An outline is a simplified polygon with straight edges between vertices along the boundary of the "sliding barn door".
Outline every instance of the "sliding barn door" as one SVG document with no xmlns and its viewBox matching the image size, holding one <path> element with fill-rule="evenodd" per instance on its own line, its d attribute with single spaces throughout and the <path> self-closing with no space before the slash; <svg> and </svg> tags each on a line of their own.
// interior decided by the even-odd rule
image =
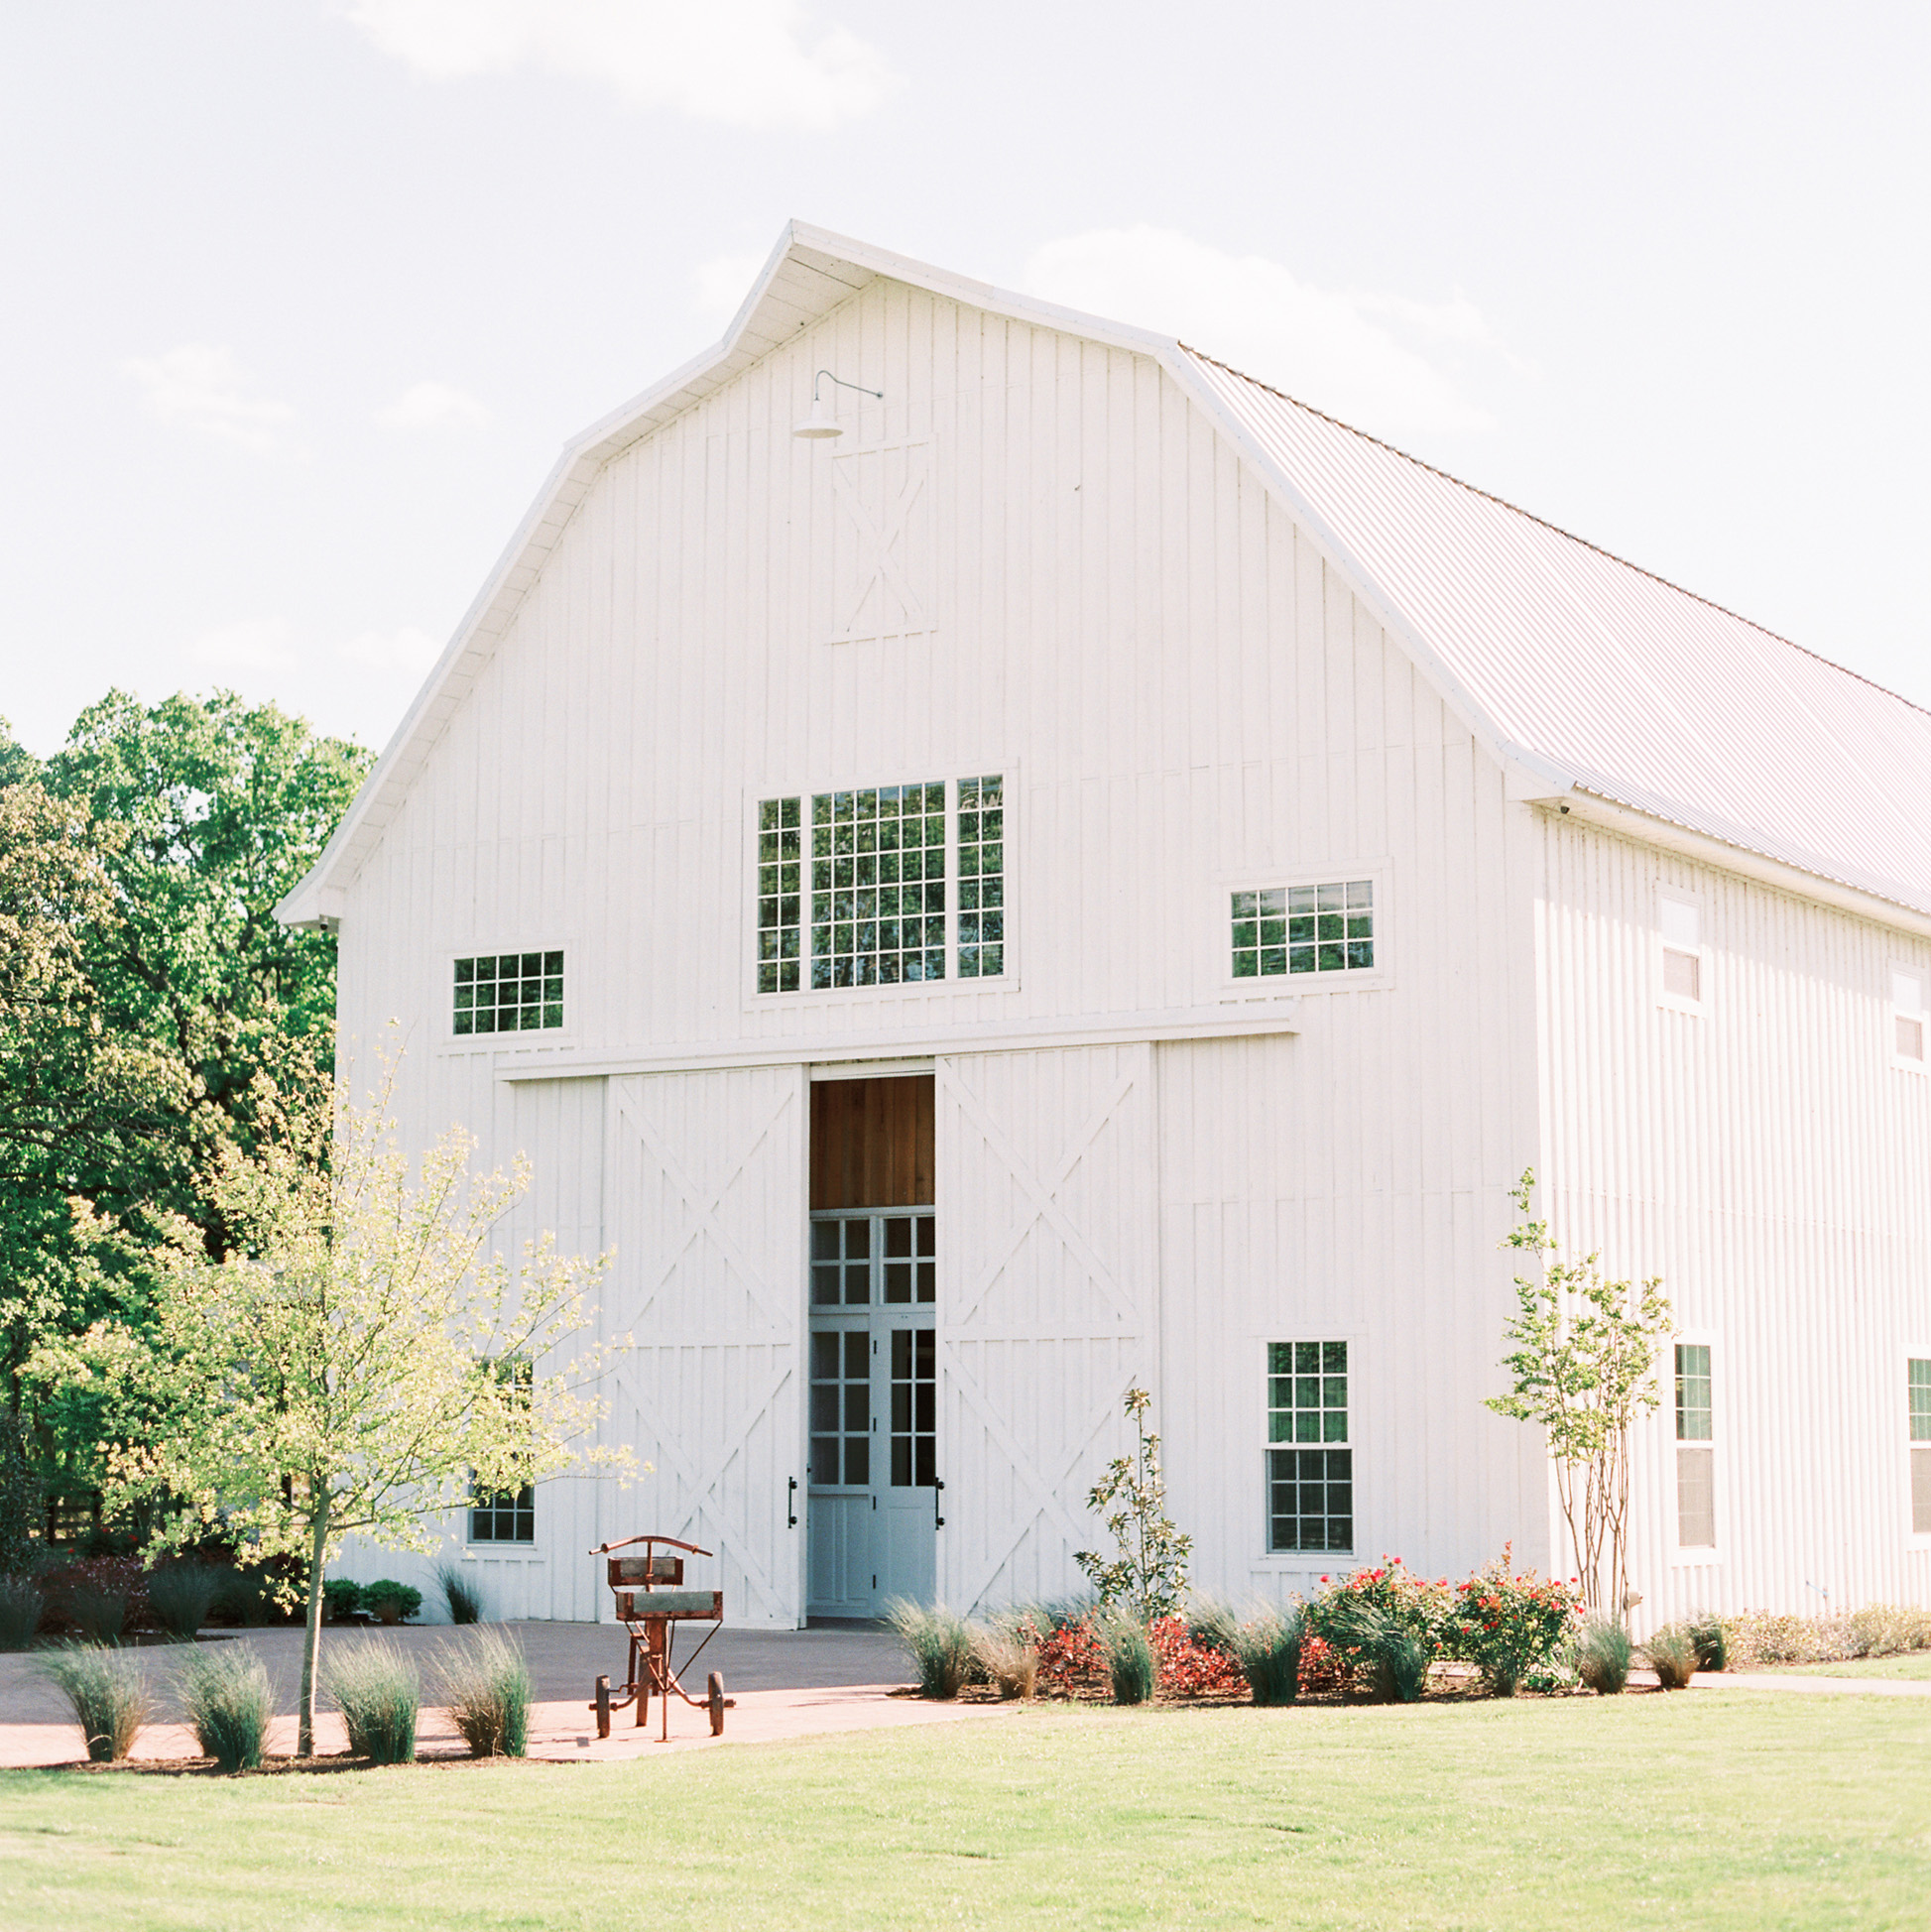
<svg viewBox="0 0 1931 1932">
<path fill-rule="evenodd" d="M 612 1438 L 627 1441 L 655 1470 L 626 1492 L 606 1485 L 600 1513 L 606 1537 L 660 1530 L 717 1552 L 718 1563 L 694 1562 L 691 1581 L 722 1583 L 729 1625 L 793 1629 L 802 1622 L 802 1489 L 800 1386 L 806 1224 L 804 1069 L 794 1066 L 634 1076 L 611 1080 L 607 1197 L 616 1263 L 603 1296 L 607 1333 L 634 1340 L 610 1386 Z"/>
<path fill-rule="evenodd" d="M 1127 1440 L 1121 1398 L 1132 1384 L 1153 1387 L 1157 1219 L 1151 1048 L 1144 1044 L 940 1057 L 937 1063 L 936 1108 L 940 1431 L 938 1447 L 945 1526 L 938 1535 L 939 1596 L 961 1612 L 1059 1596 L 1081 1586 L 1074 1551 L 1107 1547 L 1105 1529 L 1085 1506 L 1086 1492 Z"/>
</svg>

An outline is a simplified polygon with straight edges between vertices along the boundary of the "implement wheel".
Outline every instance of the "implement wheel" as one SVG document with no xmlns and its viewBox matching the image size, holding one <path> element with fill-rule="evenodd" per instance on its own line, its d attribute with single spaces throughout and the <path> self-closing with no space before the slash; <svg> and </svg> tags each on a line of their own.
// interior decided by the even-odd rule
<svg viewBox="0 0 1931 1932">
<path fill-rule="evenodd" d="M 721 1736 L 724 1726 L 724 1715 L 727 1703 L 722 1676 L 717 1672 L 710 1672 L 708 1680 L 708 1706 L 712 1736 Z"/>
</svg>

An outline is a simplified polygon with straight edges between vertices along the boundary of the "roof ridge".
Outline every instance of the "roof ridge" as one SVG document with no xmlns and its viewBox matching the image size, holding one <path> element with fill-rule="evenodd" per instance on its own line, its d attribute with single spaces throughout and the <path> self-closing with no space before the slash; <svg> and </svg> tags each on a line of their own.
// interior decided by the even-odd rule
<svg viewBox="0 0 1931 1932">
<path fill-rule="evenodd" d="M 1485 490 L 1236 368 L 1183 341 L 1179 345 L 1185 353 L 1417 468 L 1497 506 L 1587 550 L 1732 620 L 1747 625 L 1768 639 L 1931 719 L 1931 709 L 1821 654 L 1768 629 L 1764 625 L 1577 535 L 1490 491 Z"/>
</svg>

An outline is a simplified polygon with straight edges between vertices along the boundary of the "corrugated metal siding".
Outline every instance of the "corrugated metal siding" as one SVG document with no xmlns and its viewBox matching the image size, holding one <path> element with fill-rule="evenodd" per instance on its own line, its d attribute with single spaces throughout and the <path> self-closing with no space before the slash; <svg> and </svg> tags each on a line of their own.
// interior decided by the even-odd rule
<svg viewBox="0 0 1931 1932">
<path fill-rule="evenodd" d="M 1931 900 L 1931 715 L 1832 664 L 1190 351 L 1190 362 L 1346 546 L 1372 587 L 1439 659 L 1506 739 L 1571 772 L 1585 790 L 1925 912 Z"/>
<path fill-rule="evenodd" d="M 1633 1586 L 1644 1595 L 1643 1627 L 1694 1610 L 1761 1606 L 1813 1614 L 1873 1600 L 1931 1602 L 1931 1549 L 1911 1546 L 1905 1357 L 1931 1330 L 1931 1080 L 1892 1064 L 1890 963 L 1931 964 L 1924 942 L 1550 814 L 1543 824 L 1545 1203 L 1558 1235 L 1573 1252 L 1599 1247 L 1613 1276 L 1661 1275 L 1681 1327 L 1713 1348 L 1718 1561 L 1688 1559 L 1675 1548 L 1675 1465 L 1667 1349 L 1662 1407 L 1636 1434 Z M 1657 900 L 1665 888 L 1698 901 L 1706 955 L 1703 1013 L 1673 1011 L 1658 1004 Z"/>
</svg>

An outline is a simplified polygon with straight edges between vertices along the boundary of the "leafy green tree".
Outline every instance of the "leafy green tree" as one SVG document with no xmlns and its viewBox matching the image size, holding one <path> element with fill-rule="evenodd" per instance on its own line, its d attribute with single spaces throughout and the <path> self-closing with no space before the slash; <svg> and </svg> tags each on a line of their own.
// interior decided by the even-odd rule
<svg viewBox="0 0 1931 1932">
<path fill-rule="evenodd" d="M 1531 1218 L 1533 1170 L 1526 1170 L 1511 1195 L 1521 1218 L 1504 1245 L 1534 1258 L 1534 1273 L 1515 1276 L 1518 1311 L 1505 1326 L 1505 1338 L 1515 1346 L 1503 1364 L 1513 1380 L 1509 1392 L 1484 1402 L 1492 1411 L 1543 1427 L 1586 1607 L 1623 1615 L 1628 1594 L 1629 1431 L 1636 1415 L 1654 1410 L 1660 1399 L 1656 1369 L 1659 1343 L 1675 1331 L 1659 1277 L 1639 1283 L 1602 1278 L 1597 1252 L 1576 1263 L 1565 1262 L 1544 1221 Z M 1607 1591 L 1603 1574 L 1605 1543 L 1608 1547 Z"/>
<path fill-rule="evenodd" d="M 248 1152 L 225 1147 L 213 1191 L 236 1242 L 226 1259 L 210 1260 L 194 1224 L 163 1214 L 141 1238 L 153 1302 L 145 1326 L 106 1321 L 75 1342 L 44 1350 L 31 1371 L 42 1387 L 70 1389 L 99 1405 L 109 1508 L 164 1505 L 150 1552 L 189 1545 L 216 1525 L 268 1557 L 295 1558 L 305 1578 L 306 1615 L 299 1752 L 311 1751 L 325 1565 L 350 1532 L 392 1547 L 431 1551 L 438 1540 L 427 1519 L 465 1504 L 472 1489 L 511 1491 L 578 1464 L 628 1468 L 630 1452 L 588 1442 L 607 1407 L 591 1392 L 603 1351 L 562 1358 L 595 1317 L 584 1298 L 602 1264 L 558 1256 L 545 1235 L 511 1262 L 489 1249 L 491 1232 L 528 1186 L 528 1169 L 471 1177 L 469 1139 L 454 1129 L 423 1156 L 416 1180 L 388 1115 L 388 1085 L 365 1106 L 320 1107 Z M 110 1247 L 116 1232 L 102 1222 L 90 1231 Z"/>
<path fill-rule="evenodd" d="M 1074 1560 L 1095 1585 L 1104 1609 L 1125 1608 L 1145 1626 L 1157 1618 L 1179 1614 L 1188 1590 L 1191 1537 L 1178 1532 L 1166 1511 L 1159 1436 L 1146 1427 L 1151 1396 L 1147 1390 L 1132 1387 L 1124 1398 L 1125 1411 L 1137 1428 L 1135 1455 L 1114 1460 L 1089 1495 L 1089 1509 L 1109 1511 L 1104 1521 L 1116 1540 L 1117 1555 L 1110 1560 L 1093 1551 L 1076 1552 Z"/>
</svg>

